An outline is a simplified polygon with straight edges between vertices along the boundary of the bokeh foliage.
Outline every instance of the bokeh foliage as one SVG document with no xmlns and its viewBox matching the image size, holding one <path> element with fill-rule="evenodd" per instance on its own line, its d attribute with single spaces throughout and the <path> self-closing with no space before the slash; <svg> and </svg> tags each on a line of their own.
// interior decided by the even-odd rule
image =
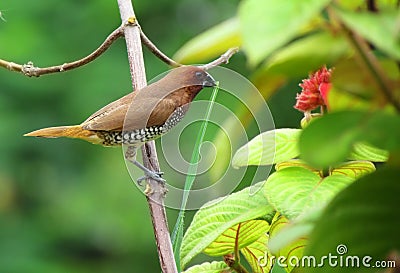
<svg viewBox="0 0 400 273">
<path fill-rule="evenodd" d="M 47 126 L 79 123 L 100 107 L 130 91 L 131 85 L 124 43 L 121 38 L 99 59 L 85 67 L 70 72 L 30 79 L 4 69 L 0 70 L 0 223 L 0 272 L 159 272 L 159 265 L 146 203 L 142 194 L 133 185 L 126 169 L 120 149 L 107 149 L 82 142 L 65 139 L 47 140 L 22 138 L 23 134 L 31 130 Z M 332 109 L 339 110 L 354 105 L 362 109 L 381 106 L 383 99 L 361 87 L 369 86 L 370 79 L 364 76 L 352 57 L 353 52 L 344 37 L 326 29 L 326 13 L 313 17 L 330 1 L 293 1 L 293 6 L 281 6 L 296 19 L 294 25 L 278 24 L 280 10 L 273 14 L 277 18 L 264 16 L 270 11 L 266 5 L 257 6 L 262 0 L 235 1 L 213 0 L 144 1 L 134 2 L 137 17 L 146 34 L 167 54 L 188 62 L 203 62 L 217 55 L 227 47 L 246 40 L 243 46 L 244 52 L 232 57 L 229 67 L 250 78 L 269 102 L 277 128 L 298 127 L 301 115 L 293 109 L 298 82 L 310 72 L 324 64 L 336 64 L 337 76 L 334 80 L 336 90 L 332 90 Z M 32 61 L 39 66 L 59 64 L 85 56 L 101 43 L 104 39 L 120 22 L 116 1 L 48 1 L 1 0 L 0 11 L 6 21 L 0 20 L 0 58 L 20 63 Z M 395 17 L 367 19 L 368 24 L 358 24 L 366 18 L 337 12 L 347 24 L 366 36 L 370 42 L 376 45 L 383 66 L 392 80 L 398 78 L 398 68 L 387 56 L 399 56 L 395 46 L 386 47 L 394 42 L 380 29 L 365 33 L 371 26 L 383 25 L 378 23 Z M 145 60 L 148 79 L 166 70 L 166 66 L 145 50 Z M 356 10 L 360 7 L 365 8 L 365 1 L 343 1 L 336 1 L 343 9 Z M 346 96 L 341 92 L 350 78 L 355 80 Z M 274 32 L 283 36 L 275 41 L 262 33 Z M 381 0 L 383 8 L 390 7 L 395 1 Z M 198 40 L 181 46 L 203 31 Z M 168 211 L 171 224 L 177 211 Z M 198 59 L 189 54 L 197 46 Z M 189 140 L 182 148 L 190 150 L 192 144 Z M 294 33 L 299 36 L 288 40 L 286 36 Z M 196 132 L 187 135 L 187 139 L 194 139 Z M 176 178 L 167 172 L 166 180 Z M 244 32 L 248 36 L 242 37 L 237 33 Z M 253 22 L 268 22 L 259 26 Z M 307 4 L 313 5 L 314 9 L 307 9 Z M 270 0 L 271 4 L 284 2 Z M 162 170 L 169 167 L 163 162 Z M 217 267 L 225 268 L 220 262 Z"/>
<path fill-rule="evenodd" d="M 22 137 L 24 133 L 46 126 L 77 124 L 99 108 L 132 90 L 124 41 L 120 39 L 101 57 L 87 66 L 65 73 L 49 75 L 38 78 L 28 78 L 4 69 L 0 70 L 0 186 L 0 272 L 158 272 L 159 264 L 148 211 L 144 196 L 133 184 L 125 167 L 121 149 L 106 148 L 68 139 L 44 140 Z M 60 64 L 83 57 L 95 49 L 120 22 L 117 1 L 102 0 L 96 1 L 86 1 L 74 0 L 57 2 L 45 0 L 35 1 L 1 0 L 0 9 L 5 21 L 0 20 L 0 58 L 19 63 L 33 62 L 40 67 Z M 171 55 L 185 42 L 198 33 L 227 18 L 235 11 L 237 1 L 134 1 L 135 11 L 146 34 L 167 54 Z M 146 71 L 149 79 L 169 68 L 145 50 Z M 176 211 L 168 211 L 174 217 Z"/>
</svg>

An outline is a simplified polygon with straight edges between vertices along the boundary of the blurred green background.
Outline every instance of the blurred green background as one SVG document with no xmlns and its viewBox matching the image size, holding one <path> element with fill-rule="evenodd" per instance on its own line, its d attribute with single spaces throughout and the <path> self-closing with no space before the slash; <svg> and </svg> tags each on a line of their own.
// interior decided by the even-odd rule
<svg viewBox="0 0 400 273">
<path fill-rule="evenodd" d="M 0 68 L 0 272 L 159 272 L 159 264 L 146 201 L 141 192 L 133 185 L 125 166 L 121 149 L 104 148 L 79 141 L 67 139 L 51 140 L 24 138 L 23 134 L 35 129 L 49 126 L 78 124 L 99 108 L 131 91 L 131 84 L 124 42 L 121 38 L 100 58 L 86 66 L 69 72 L 43 76 L 39 78 L 29 78 Z M 112 30 L 120 24 L 117 2 L 108 0 L 86 1 L 78 0 L 60 1 L 40 0 L 34 1 L 12 0 L 1 0 L 0 9 L 5 21 L 0 20 L 0 58 L 22 64 L 31 61 L 37 66 L 42 67 L 60 64 L 81 58 L 96 48 Z M 239 0 L 169 0 L 147 1 L 134 1 L 135 11 L 143 29 L 151 40 L 168 55 L 172 56 L 186 41 L 203 31 L 235 14 Z M 272 97 L 270 103 L 277 127 L 297 127 L 299 115 L 291 106 L 297 89 L 295 81 L 285 87 L 292 91 Z M 166 71 L 168 67 L 145 50 L 146 73 L 149 80 L 160 73 Z M 232 58 L 228 67 L 244 75 L 250 74 L 243 54 L 238 54 Z M 169 209 L 169 222 L 172 227 L 177 212 Z"/>
</svg>

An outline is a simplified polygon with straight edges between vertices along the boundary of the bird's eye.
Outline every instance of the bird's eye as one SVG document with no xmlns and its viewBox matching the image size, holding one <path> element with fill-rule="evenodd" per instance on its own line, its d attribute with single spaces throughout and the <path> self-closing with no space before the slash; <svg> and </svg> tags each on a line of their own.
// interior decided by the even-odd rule
<svg viewBox="0 0 400 273">
<path fill-rule="evenodd" d="M 195 74 L 196 77 L 198 78 L 202 78 L 202 75 L 203 73 L 199 71 L 198 70 Z"/>
</svg>

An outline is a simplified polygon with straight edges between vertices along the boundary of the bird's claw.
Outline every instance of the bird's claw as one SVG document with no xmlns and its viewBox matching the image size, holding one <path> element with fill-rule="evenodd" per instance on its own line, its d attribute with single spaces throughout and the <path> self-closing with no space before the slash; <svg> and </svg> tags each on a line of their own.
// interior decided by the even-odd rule
<svg viewBox="0 0 400 273">
<path fill-rule="evenodd" d="M 152 179 L 160 183 L 164 184 L 166 181 L 166 180 L 162 178 L 163 172 L 146 172 L 144 176 L 140 177 L 137 179 L 137 183 L 141 186 L 142 186 L 142 181 L 148 178 Z"/>
</svg>

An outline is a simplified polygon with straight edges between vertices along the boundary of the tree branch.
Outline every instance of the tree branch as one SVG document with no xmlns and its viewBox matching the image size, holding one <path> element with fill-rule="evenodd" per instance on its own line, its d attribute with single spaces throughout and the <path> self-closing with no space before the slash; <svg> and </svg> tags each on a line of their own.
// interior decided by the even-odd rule
<svg viewBox="0 0 400 273">
<path fill-rule="evenodd" d="M 164 205 L 164 198 L 167 190 L 165 186 L 155 181 L 148 179 L 150 190 L 146 192 L 146 196 L 150 210 L 158 251 L 161 268 L 163 273 L 177 273 L 177 268 L 175 262 L 166 216 Z M 140 35 L 140 29 L 138 25 L 127 26 L 124 30 L 125 37 L 132 81 L 134 90 L 140 89 L 146 86 L 146 77 Z M 143 160 L 144 165 L 151 170 L 155 171 L 159 171 L 159 166 L 154 141 L 146 143 L 142 148 Z M 132 4 L 130 0 L 118 0 L 118 4 L 120 11 L 122 22 L 134 20 L 135 16 Z"/>
<path fill-rule="evenodd" d="M 239 48 L 237 47 L 233 48 L 228 49 L 223 55 L 222 55 L 217 59 L 211 62 L 200 67 L 206 70 L 207 70 L 220 65 L 221 64 L 227 64 L 232 56 L 239 51 Z"/>
<path fill-rule="evenodd" d="M 167 56 L 153 44 L 151 40 L 147 37 L 143 31 L 142 30 L 140 31 L 142 42 L 153 54 L 168 65 L 174 67 L 179 67 L 184 65 L 182 64 L 177 62 Z M 227 64 L 232 56 L 239 51 L 239 48 L 235 47 L 236 48 L 231 48 L 229 49 L 222 55 L 217 59 L 209 63 L 202 66 L 201 67 L 206 70 L 210 69 L 223 63 Z"/>
<path fill-rule="evenodd" d="M 11 71 L 15 71 L 20 72 L 24 75 L 30 77 L 38 77 L 42 75 L 66 71 L 71 70 L 75 68 L 80 67 L 94 60 L 104 53 L 111 45 L 113 42 L 123 35 L 125 26 L 131 24 L 135 22 L 130 22 L 126 21 L 128 22 L 123 24 L 113 31 L 97 49 L 87 56 L 79 60 L 68 63 L 65 63 L 61 65 L 54 66 L 43 68 L 35 67 L 31 61 L 26 64 L 22 65 L 0 59 L 0 67 L 3 67 Z"/>
<path fill-rule="evenodd" d="M 96 59 L 104 53 L 112 44 L 115 40 L 124 35 L 125 27 L 131 25 L 137 25 L 140 31 L 141 42 L 157 57 L 168 65 L 174 67 L 179 67 L 184 65 L 175 61 L 167 56 L 152 43 L 152 42 L 145 34 L 137 23 L 135 17 L 129 17 L 122 25 L 113 31 L 97 49 L 87 56 L 81 59 L 72 62 L 54 66 L 42 68 L 36 67 L 34 65 L 31 61 L 23 65 L 1 59 L 0 60 L 0 66 L 9 70 L 19 72 L 28 77 L 38 77 L 42 75 L 68 71 L 83 66 Z M 217 59 L 209 63 L 202 66 L 200 66 L 206 70 L 224 63 L 228 63 L 232 55 L 238 52 L 238 48 L 231 48 Z M 135 88 L 136 84 L 133 82 Z"/>
<path fill-rule="evenodd" d="M 141 34 L 142 43 L 157 57 L 168 65 L 174 67 L 178 67 L 183 66 L 182 64 L 178 63 L 167 56 L 152 43 L 150 39 L 146 36 L 144 32 L 141 30 L 140 34 Z"/>
</svg>

